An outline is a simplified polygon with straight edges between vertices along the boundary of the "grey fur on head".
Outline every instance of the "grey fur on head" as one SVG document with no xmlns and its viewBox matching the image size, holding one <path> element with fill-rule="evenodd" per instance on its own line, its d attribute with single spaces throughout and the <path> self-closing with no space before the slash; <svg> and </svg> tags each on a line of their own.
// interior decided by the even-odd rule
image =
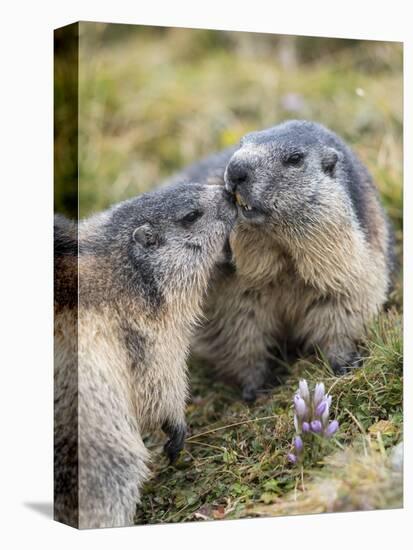
<svg viewBox="0 0 413 550">
<path fill-rule="evenodd" d="M 368 201 L 367 193 L 371 192 L 376 193 L 366 169 L 355 155 L 337 135 L 319 124 L 305 121 L 289 121 L 274 128 L 248 134 L 241 140 L 240 147 L 232 156 L 225 172 L 226 185 L 232 192 L 236 187 L 245 199 L 252 207 L 257 206 L 257 212 L 241 210 L 249 220 L 257 222 L 261 219 L 281 229 L 287 228 L 295 233 L 326 221 L 326 217 L 334 218 L 338 214 L 332 207 L 332 202 L 337 199 L 347 220 L 355 223 L 370 236 L 371 232 L 366 206 Z"/>
<path fill-rule="evenodd" d="M 305 352 L 320 348 L 337 373 L 359 363 L 357 344 L 364 336 L 366 326 L 383 305 L 389 292 L 394 264 L 393 236 L 386 216 L 381 206 L 377 191 L 366 168 L 340 137 L 323 126 L 313 122 L 292 120 L 266 130 L 250 133 L 243 138 L 238 146 L 208 158 L 178 174 L 179 179 L 197 178 L 201 182 L 220 181 L 238 202 L 239 220 L 230 238 L 235 272 L 218 274 L 210 291 L 205 311 L 207 321 L 194 338 L 193 349 L 201 356 L 209 361 L 227 378 L 240 384 L 246 398 L 253 399 L 268 378 L 274 349 L 284 349 L 288 343 Z"/>
<path fill-rule="evenodd" d="M 185 361 L 193 328 L 201 312 L 201 304 L 213 267 L 221 260 L 230 230 L 236 218 L 236 209 L 221 186 L 178 185 L 129 200 L 80 223 L 78 243 L 76 226 L 59 216 L 55 221 L 55 519 L 82 528 L 131 525 L 142 484 L 149 475 L 149 454 L 141 438 L 145 432 L 162 427 L 169 437 L 164 450 L 172 461 L 182 448 L 186 431 L 184 408 L 187 390 Z M 77 298 L 77 280 L 79 284 L 79 302 Z"/>
</svg>

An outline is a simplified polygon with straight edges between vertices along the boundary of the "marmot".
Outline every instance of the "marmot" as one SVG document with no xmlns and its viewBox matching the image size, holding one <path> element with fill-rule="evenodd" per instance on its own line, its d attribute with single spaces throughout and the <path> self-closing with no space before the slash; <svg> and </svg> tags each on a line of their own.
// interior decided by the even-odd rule
<svg viewBox="0 0 413 550">
<path fill-rule="evenodd" d="M 292 120 L 263 131 L 254 132 L 244 136 L 239 145 L 203 160 L 180 173 L 179 180 L 222 183 L 236 198 L 240 215 L 230 239 L 235 269 L 218 272 L 209 294 L 205 312 L 207 322 L 197 333 L 193 348 L 195 353 L 211 362 L 220 372 L 241 385 L 245 400 L 254 400 L 258 389 L 262 387 L 268 376 L 274 350 L 291 347 L 307 352 L 318 348 L 328 360 L 337 374 L 359 363 L 357 344 L 364 335 L 366 325 L 384 304 L 390 288 L 395 256 L 392 230 L 380 203 L 378 193 L 367 170 L 356 156 L 336 134 L 319 124 L 306 121 Z"/>
<path fill-rule="evenodd" d="M 210 274 L 216 262 L 220 260 L 231 228 L 237 216 L 237 209 L 222 187 L 194 184 L 190 189 L 185 185 L 177 185 L 126 201 L 77 225 L 58 216 L 55 221 L 55 519 L 82 528 L 124 526 L 132 523 L 141 485 L 148 475 L 149 454 L 142 440 L 143 433 L 161 426 L 170 437 L 164 449 L 172 461 L 182 448 L 186 430 L 184 410 L 187 389 L 185 361 L 191 332 L 200 313 Z"/>
</svg>

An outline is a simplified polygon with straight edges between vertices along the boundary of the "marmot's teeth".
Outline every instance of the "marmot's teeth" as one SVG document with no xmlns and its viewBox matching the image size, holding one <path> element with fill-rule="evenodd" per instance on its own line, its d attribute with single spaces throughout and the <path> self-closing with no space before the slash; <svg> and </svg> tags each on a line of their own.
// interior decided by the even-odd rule
<svg viewBox="0 0 413 550">
<path fill-rule="evenodd" d="M 244 200 L 238 192 L 236 192 L 235 195 L 235 199 L 238 205 L 242 207 L 243 209 L 247 210 L 251 210 L 251 208 Z"/>
</svg>

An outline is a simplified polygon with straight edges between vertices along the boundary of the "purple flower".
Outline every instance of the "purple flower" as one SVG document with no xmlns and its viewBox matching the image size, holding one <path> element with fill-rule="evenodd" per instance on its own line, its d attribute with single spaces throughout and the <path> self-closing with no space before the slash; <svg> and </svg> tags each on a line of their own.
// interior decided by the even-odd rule
<svg viewBox="0 0 413 550">
<path fill-rule="evenodd" d="M 310 399 L 310 394 L 308 386 L 307 381 L 303 379 L 304 380 L 300 380 L 299 385 L 299 394 L 304 400 L 307 404 L 309 403 Z"/>
<path fill-rule="evenodd" d="M 337 420 L 332 420 L 334 421 L 331 421 L 326 430 L 324 435 L 327 437 L 330 437 L 336 433 L 339 427 L 339 424 Z"/>
<path fill-rule="evenodd" d="M 310 424 L 311 431 L 315 433 L 320 433 L 322 430 L 322 425 L 320 421 L 318 420 L 312 420 Z"/>
<path fill-rule="evenodd" d="M 300 436 L 296 436 L 294 439 L 294 445 L 297 455 L 299 455 L 303 449 L 303 442 Z"/>
<path fill-rule="evenodd" d="M 306 447 L 312 446 L 315 442 L 315 436 L 316 434 L 327 439 L 331 437 L 337 432 L 339 425 L 338 420 L 329 420 L 332 398 L 329 394 L 326 394 L 325 387 L 322 382 L 316 384 L 314 391 L 310 393 L 308 383 L 303 379 L 299 381 L 298 391 L 294 396 L 293 400 L 294 408 L 294 418 L 295 436 L 293 440 L 293 449 L 287 456 L 288 461 L 293 464 L 301 463 L 305 454 Z"/>
<path fill-rule="evenodd" d="M 317 383 L 314 392 L 314 396 L 313 401 L 315 409 L 323 399 L 325 394 L 325 387 L 323 383 Z"/>
<path fill-rule="evenodd" d="M 303 419 L 306 414 L 307 410 L 307 408 L 304 399 L 298 394 L 297 393 L 294 397 L 294 403 L 295 409 L 298 419 Z"/>
<path fill-rule="evenodd" d="M 319 403 L 315 410 L 315 415 L 319 417 L 325 412 L 327 406 L 327 402 L 325 399 Z"/>
<path fill-rule="evenodd" d="M 321 419 L 323 426 L 326 427 L 328 422 L 329 416 L 329 412 L 332 400 L 332 397 L 328 395 L 325 397 L 326 407 L 322 414 Z"/>
</svg>

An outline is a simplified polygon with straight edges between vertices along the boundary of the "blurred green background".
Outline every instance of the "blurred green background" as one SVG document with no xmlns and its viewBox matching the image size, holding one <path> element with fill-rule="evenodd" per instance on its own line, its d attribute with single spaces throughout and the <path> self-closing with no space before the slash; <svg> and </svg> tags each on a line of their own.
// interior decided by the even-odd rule
<svg viewBox="0 0 413 550">
<path fill-rule="evenodd" d="M 288 118 L 306 118 L 321 122 L 340 134 L 352 145 L 371 170 L 397 228 L 401 229 L 402 205 L 402 46 L 398 43 L 273 35 L 264 34 L 110 24 L 79 23 L 79 212 L 82 217 L 151 188 L 180 168 L 216 150 L 235 143 L 247 132 L 268 127 Z M 58 77 L 56 83 L 56 107 L 60 130 L 57 155 L 56 179 L 73 178 L 73 166 L 64 153 L 65 144 L 64 135 L 76 122 L 70 110 L 64 111 L 64 87 L 68 83 Z M 65 211 L 64 199 L 56 196 L 57 209 Z"/>
</svg>

